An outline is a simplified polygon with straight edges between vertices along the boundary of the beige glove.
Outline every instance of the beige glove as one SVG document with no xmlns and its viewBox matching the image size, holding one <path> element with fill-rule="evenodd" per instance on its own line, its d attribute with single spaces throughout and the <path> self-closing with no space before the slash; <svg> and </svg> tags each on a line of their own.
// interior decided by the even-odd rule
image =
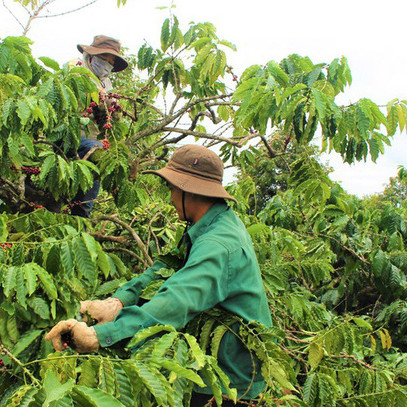
<svg viewBox="0 0 407 407">
<path fill-rule="evenodd" d="M 113 321 L 118 313 L 123 307 L 122 303 L 119 299 L 112 297 L 102 300 L 96 300 L 90 301 L 88 300 L 80 302 L 80 313 L 84 322 L 87 322 L 87 317 L 86 313 L 88 313 L 91 317 L 97 321 L 97 324 L 102 324 Z"/>
<path fill-rule="evenodd" d="M 46 340 L 51 340 L 53 346 L 56 351 L 62 351 L 67 347 L 63 338 L 63 334 L 70 334 L 71 338 L 75 345 L 75 350 L 79 353 L 89 353 L 97 351 L 100 347 L 96 332 L 93 327 L 88 327 L 85 322 L 79 322 L 74 319 L 69 319 L 65 321 L 61 321 L 53 327 L 49 333 L 45 337 Z"/>
</svg>

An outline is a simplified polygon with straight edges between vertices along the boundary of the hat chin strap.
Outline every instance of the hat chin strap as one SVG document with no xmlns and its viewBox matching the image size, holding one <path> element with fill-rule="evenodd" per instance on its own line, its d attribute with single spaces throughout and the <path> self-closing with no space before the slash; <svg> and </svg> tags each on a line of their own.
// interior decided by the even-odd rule
<svg viewBox="0 0 407 407">
<path fill-rule="evenodd" d="M 186 238 L 188 231 L 189 227 L 192 225 L 192 221 L 188 220 L 187 219 L 185 207 L 185 191 L 182 191 L 182 205 L 183 215 L 186 222 L 187 222 L 184 231 L 183 235 L 180 241 L 179 242 L 177 247 L 180 248 L 183 242 L 186 242 Z M 181 266 L 181 268 L 185 265 L 188 258 L 191 247 L 192 246 L 188 245 L 187 244 L 186 251 L 183 262 Z"/>
<path fill-rule="evenodd" d="M 185 191 L 182 191 L 182 207 L 184 219 L 187 223 L 187 229 L 192 223 L 192 221 L 187 218 L 185 206 L 185 198 L 186 194 Z"/>
</svg>

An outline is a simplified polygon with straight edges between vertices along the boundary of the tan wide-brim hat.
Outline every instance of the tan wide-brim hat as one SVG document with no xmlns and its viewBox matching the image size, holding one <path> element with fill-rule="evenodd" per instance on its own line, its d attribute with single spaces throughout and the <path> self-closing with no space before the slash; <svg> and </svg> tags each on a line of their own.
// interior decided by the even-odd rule
<svg viewBox="0 0 407 407">
<path fill-rule="evenodd" d="M 115 60 L 114 65 L 112 72 L 118 72 L 123 70 L 127 68 L 128 64 L 126 60 L 120 55 L 120 50 L 121 46 L 119 41 L 111 37 L 103 36 L 104 35 L 99 35 L 94 37 L 93 43 L 89 46 L 80 44 L 77 45 L 78 50 L 82 53 L 85 52 L 91 55 L 110 54 L 115 56 Z"/>
<path fill-rule="evenodd" d="M 222 185 L 223 173 L 223 164 L 221 159 L 213 152 L 205 147 L 197 145 L 185 145 L 176 150 L 165 167 L 159 170 L 148 170 L 143 172 L 157 175 L 169 182 L 183 191 L 207 197 L 222 198 L 237 202 L 236 199 L 229 195 Z"/>
</svg>

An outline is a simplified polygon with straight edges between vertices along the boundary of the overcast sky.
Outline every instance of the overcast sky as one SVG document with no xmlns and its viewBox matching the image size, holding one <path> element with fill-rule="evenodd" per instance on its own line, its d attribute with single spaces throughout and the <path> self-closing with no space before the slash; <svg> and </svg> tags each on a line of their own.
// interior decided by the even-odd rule
<svg viewBox="0 0 407 407">
<path fill-rule="evenodd" d="M 406 34 L 407 4 L 404 0 L 343 0 L 339 1 L 319 0 L 287 0 L 283 1 L 261 0 L 242 1 L 238 0 L 175 0 L 176 7 L 173 11 L 185 30 L 190 21 L 199 22 L 210 21 L 217 27 L 218 36 L 236 44 L 237 52 L 230 52 L 227 58 L 239 76 L 246 67 L 255 64 L 262 64 L 270 60 L 278 61 L 292 53 L 309 56 L 314 63 L 329 62 L 336 57 L 347 56 L 354 82 L 338 102 L 348 104 L 366 96 L 382 106 L 394 98 L 407 99 L 407 65 Z M 169 0 L 128 0 L 127 6 L 116 8 L 116 0 L 99 0 L 94 4 L 76 13 L 54 18 L 45 18 L 34 21 L 28 35 L 34 41 L 33 50 L 35 56 L 48 56 L 62 63 L 79 55 L 76 49 L 76 43 L 91 44 L 94 35 L 103 34 L 119 38 L 123 45 L 135 53 L 145 40 L 158 48 L 161 25 L 169 13 L 155 8 L 171 4 Z M 332 155 L 326 158 L 335 169 L 330 178 L 340 181 L 345 190 L 360 196 L 381 191 L 390 176 L 396 175 L 398 165 L 405 165 L 407 146 L 407 134 L 394 136 L 392 145 L 376 164 L 366 163 L 354 165 L 342 164 L 340 158 Z M 20 34 L 22 29 L 0 2 L 0 37 Z M 86 4 L 86 0 L 57 0 L 49 11 L 53 13 L 68 10 Z M 10 0 L 4 0 L 22 21 L 26 21 L 25 12 Z"/>
</svg>

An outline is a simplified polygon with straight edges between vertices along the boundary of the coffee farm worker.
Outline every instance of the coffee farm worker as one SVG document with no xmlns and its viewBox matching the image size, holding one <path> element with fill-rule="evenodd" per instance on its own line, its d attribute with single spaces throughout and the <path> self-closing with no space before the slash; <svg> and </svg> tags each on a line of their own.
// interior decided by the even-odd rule
<svg viewBox="0 0 407 407">
<path fill-rule="evenodd" d="M 250 237 L 243 224 L 225 201 L 234 200 L 222 186 L 223 163 L 215 153 L 202 146 L 186 145 L 176 150 L 166 166 L 162 170 L 148 172 L 162 177 L 168 183 L 171 193 L 171 199 L 180 219 L 186 221 L 191 225 L 184 235 L 185 249 L 184 265 L 167 280 L 151 300 L 141 305 L 137 305 L 142 290 L 157 276 L 153 272 L 167 266 L 158 260 L 140 276 L 131 280 L 118 289 L 112 298 L 101 301 L 86 301 L 81 304 L 81 313 L 89 312 L 100 323 L 92 327 L 73 319 L 59 322 L 46 336 L 46 340 L 51 340 L 56 350 L 63 350 L 62 334 L 70 332 L 79 352 L 93 352 L 102 347 L 108 347 L 129 339 L 141 329 L 160 324 L 169 324 L 178 329 L 184 328 L 189 321 L 203 311 L 218 306 L 246 321 L 258 321 L 267 326 L 271 326 L 271 318 L 258 264 Z M 217 361 L 231 380 L 231 384 L 241 395 L 250 387 L 247 397 L 256 397 L 266 386 L 259 373 L 251 385 L 253 367 L 250 354 L 235 334 L 227 331 L 220 344 Z M 198 390 L 205 392 L 206 388 Z"/>
<path fill-rule="evenodd" d="M 112 72 L 118 72 L 128 68 L 128 63 L 120 54 L 121 45 L 119 41 L 111 37 L 100 35 L 94 37 L 93 43 L 90 46 L 78 44 L 77 47 L 82 54 L 82 60 L 77 60 L 70 64 L 87 68 L 99 79 L 96 83 L 101 94 L 113 89 L 109 77 Z M 95 123 L 91 122 L 89 126 L 90 134 L 88 137 L 82 136 L 80 144 L 77 153 L 81 159 L 95 146 L 102 147 L 102 143 L 96 140 L 101 128 L 105 123 L 104 105 L 100 104 L 94 110 L 95 121 L 104 121 L 103 123 Z M 81 190 L 73 200 L 81 203 L 81 205 L 74 205 L 71 210 L 72 215 L 76 215 L 84 217 L 89 217 L 93 206 L 93 201 L 97 198 L 100 187 L 99 181 L 95 180 L 93 187 L 84 194 Z"/>
</svg>

